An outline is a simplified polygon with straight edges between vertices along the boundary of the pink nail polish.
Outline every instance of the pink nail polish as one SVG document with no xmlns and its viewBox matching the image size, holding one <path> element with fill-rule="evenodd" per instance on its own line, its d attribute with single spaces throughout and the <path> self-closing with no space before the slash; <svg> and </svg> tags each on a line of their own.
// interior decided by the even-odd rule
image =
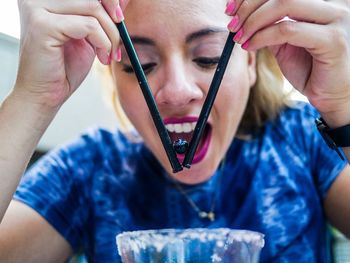
<svg viewBox="0 0 350 263">
<path fill-rule="evenodd" d="M 116 14 L 118 21 L 116 22 L 120 22 L 124 20 L 124 17 L 123 12 L 119 4 L 116 9 Z"/>
<path fill-rule="evenodd" d="M 112 59 L 117 62 L 118 62 L 118 49 L 117 49 L 113 51 L 112 55 Z"/>
<path fill-rule="evenodd" d="M 234 30 L 238 24 L 239 20 L 238 16 L 234 16 L 233 18 L 228 25 L 228 29 L 231 31 L 235 31 Z"/>
<path fill-rule="evenodd" d="M 107 61 L 107 65 L 110 65 L 112 59 L 112 55 L 109 53 L 107 53 L 107 57 L 108 56 L 106 63 Z"/>
<path fill-rule="evenodd" d="M 242 38 L 243 34 L 243 29 L 241 28 L 235 35 L 233 39 L 236 43 L 237 42 Z"/>
<path fill-rule="evenodd" d="M 122 58 L 121 49 L 122 48 L 118 48 L 116 51 L 116 61 L 119 62 L 120 62 Z"/>
<path fill-rule="evenodd" d="M 235 9 L 235 3 L 234 1 L 230 1 L 227 6 L 225 12 L 227 15 L 231 15 L 233 13 Z"/>
<path fill-rule="evenodd" d="M 241 47 L 244 49 L 247 49 L 249 46 L 249 40 L 248 40 L 243 44 L 242 45 Z"/>
</svg>

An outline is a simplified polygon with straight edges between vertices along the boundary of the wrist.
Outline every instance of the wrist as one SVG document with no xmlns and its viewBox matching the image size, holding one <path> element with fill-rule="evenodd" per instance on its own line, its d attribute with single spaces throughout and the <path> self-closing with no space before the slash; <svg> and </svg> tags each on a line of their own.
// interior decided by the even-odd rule
<svg viewBox="0 0 350 263">
<path fill-rule="evenodd" d="M 43 96 L 39 96 L 30 91 L 27 90 L 18 85 L 16 85 L 9 95 L 7 99 L 14 103 L 18 105 L 22 105 L 19 107 L 27 107 L 31 109 L 29 110 L 37 114 L 45 116 L 55 115 L 58 111 L 59 110 L 61 105 L 49 102 L 51 101 L 51 100 L 47 98 L 46 100 Z"/>
<path fill-rule="evenodd" d="M 337 111 L 328 112 L 324 113 L 320 112 L 320 113 L 322 117 L 330 128 L 336 128 L 344 126 L 350 124 L 350 100 L 348 104 L 349 105 L 345 105 L 337 110 Z"/>
<path fill-rule="evenodd" d="M 6 98 L 3 102 L 1 106 L 2 110 L 7 110 L 12 113 L 14 120 L 12 121 L 22 122 L 23 125 L 30 129 L 36 130 L 38 133 L 44 132 L 53 119 L 57 113 L 60 107 L 52 107 L 34 100 L 30 97 L 26 96 L 26 94 L 14 89 Z"/>
</svg>

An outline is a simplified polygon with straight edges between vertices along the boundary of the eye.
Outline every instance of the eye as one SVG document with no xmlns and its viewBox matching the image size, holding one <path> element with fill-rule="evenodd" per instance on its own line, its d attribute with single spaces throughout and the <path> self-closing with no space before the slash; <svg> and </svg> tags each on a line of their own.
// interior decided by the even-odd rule
<svg viewBox="0 0 350 263">
<path fill-rule="evenodd" d="M 219 61 L 220 57 L 200 57 L 193 59 L 193 63 L 194 62 L 199 66 L 205 69 L 212 69 L 216 67 Z"/>
<path fill-rule="evenodd" d="M 147 64 L 142 64 L 141 67 L 142 67 L 144 72 L 146 75 L 149 74 L 156 65 L 156 63 L 145 63 Z M 123 71 L 129 74 L 134 73 L 134 71 L 132 67 L 132 66 L 124 64 L 123 67 Z"/>
</svg>

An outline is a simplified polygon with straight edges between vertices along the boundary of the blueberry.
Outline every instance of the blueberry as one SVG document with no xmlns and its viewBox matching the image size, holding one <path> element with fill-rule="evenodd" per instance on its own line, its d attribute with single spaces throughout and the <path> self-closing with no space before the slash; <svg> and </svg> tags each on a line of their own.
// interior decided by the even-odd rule
<svg viewBox="0 0 350 263">
<path fill-rule="evenodd" d="M 173 144 L 173 146 L 175 150 L 178 154 L 182 154 L 186 153 L 187 150 L 189 145 L 187 141 L 183 139 L 180 139 L 176 140 Z"/>
</svg>

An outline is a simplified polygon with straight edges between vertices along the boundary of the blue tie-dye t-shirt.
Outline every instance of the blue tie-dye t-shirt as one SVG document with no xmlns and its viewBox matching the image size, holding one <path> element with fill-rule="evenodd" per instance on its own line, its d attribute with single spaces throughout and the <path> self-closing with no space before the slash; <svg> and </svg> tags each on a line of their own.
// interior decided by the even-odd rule
<svg viewBox="0 0 350 263">
<path fill-rule="evenodd" d="M 265 245 L 261 254 L 261 262 L 325 262 L 329 259 L 326 221 L 323 211 L 323 199 L 334 180 L 346 165 L 337 154 L 329 149 L 317 131 L 313 120 L 319 115 L 307 104 L 300 103 L 285 110 L 272 122 L 268 122 L 254 138 L 249 141 L 234 139 L 227 153 L 223 167 L 207 182 L 193 186 L 182 185 L 188 196 L 201 210 L 210 211 L 213 206 L 216 217 L 214 222 L 200 218 L 184 196 L 177 188 L 153 155 L 142 143 L 131 143 L 119 132 L 112 133 L 102 129 L 95 129 L 88 132 L 75 141 L 51 152 L 34 165 L 25 175 L 15 195 L 15 199 L 22 201 L 40 213 L 70 244 L 75 251 L 83 251 L 90 262 L 120 262 L 116 245 L 116 235 L 124 231 L 144 229 L 204 227 L 212 228 L 225 227 L 258 231 L 265 235 Z"/>
</svg>

